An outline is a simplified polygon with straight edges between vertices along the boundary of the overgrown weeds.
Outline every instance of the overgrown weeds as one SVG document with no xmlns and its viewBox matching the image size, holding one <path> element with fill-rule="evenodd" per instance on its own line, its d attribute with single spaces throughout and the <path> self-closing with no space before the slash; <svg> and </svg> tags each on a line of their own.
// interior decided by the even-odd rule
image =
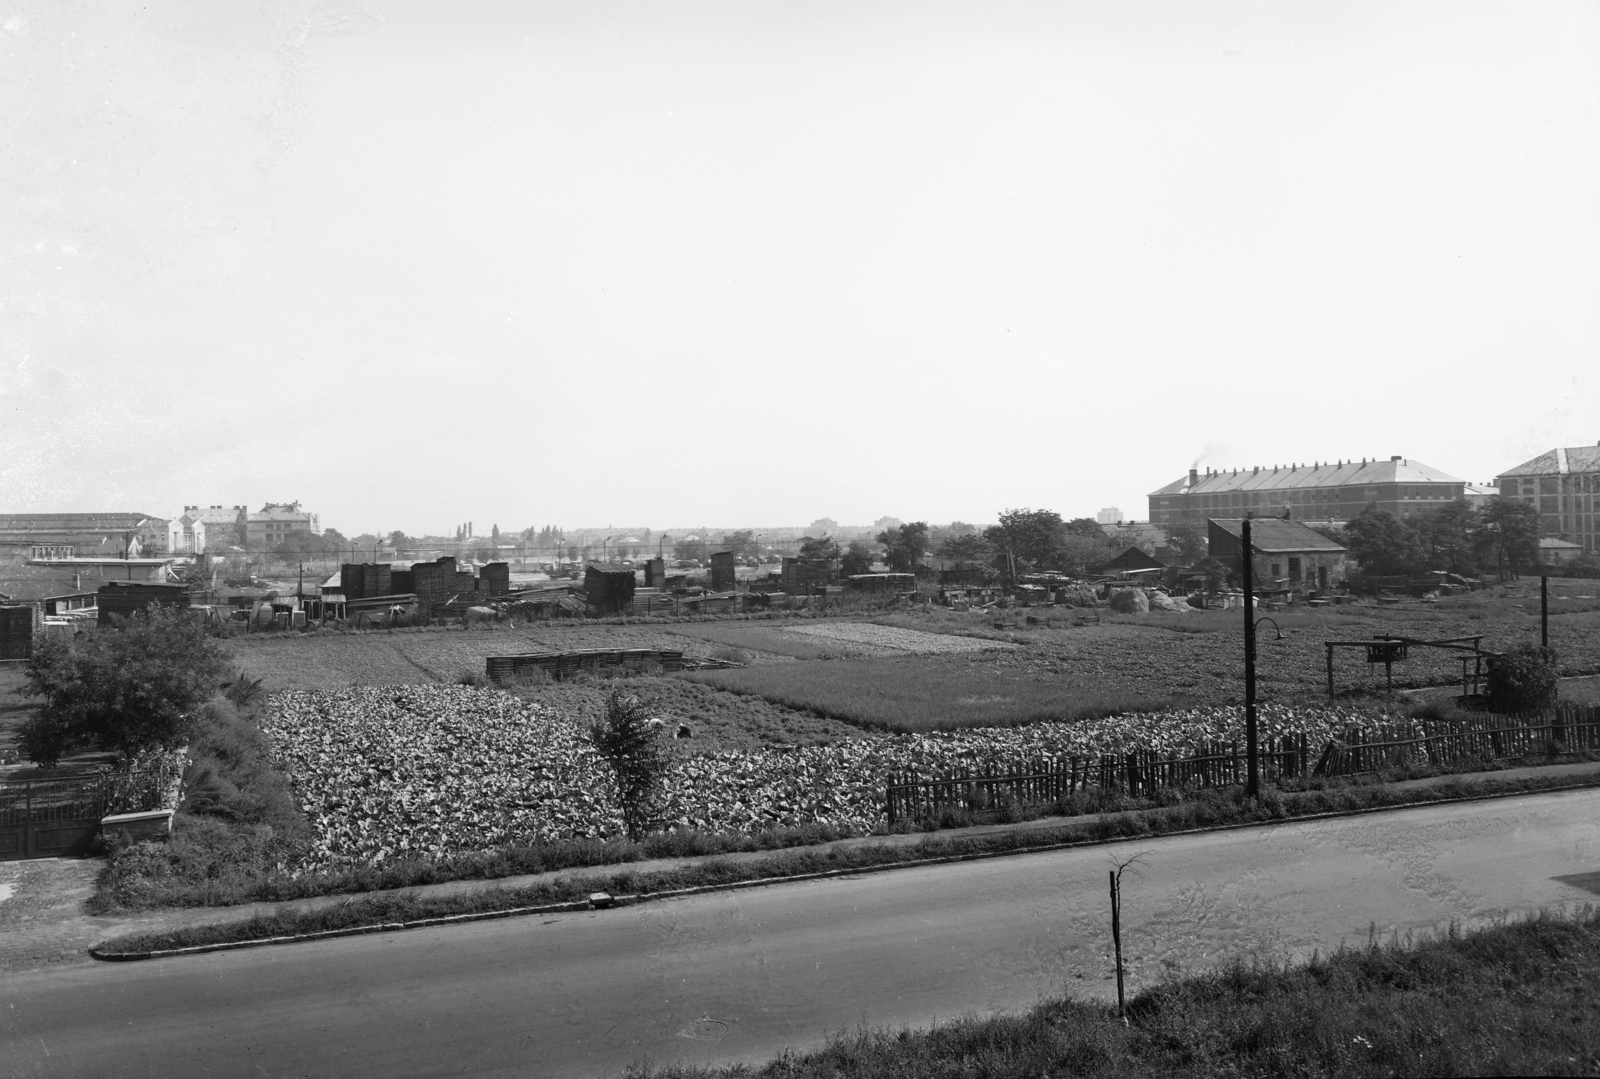
<svg viewBox="0 0 1600 1079">
<path fill-rule="evenodd" d="M 1600 1070 L 1600 912 L 1589 906 L 1573 914 L 1549 913 L 1464 934 L 1458 926 L 1423 939 L 1347 948 L 1300 965 L 1235 962 L 1219 971 L 1170 981 L 1134 996 L 1125 1026 L 1113 1005 L 1058 997 L 1021 1014 L 982 1019 L 968 1016 L 925 1031 L 881 1029 L 837 1033 L 820 1052 L 786 1055 L 763 1066 L 637 1068 L 626 1073 L 636 1079 L 709 1079 L 714 1076 L 851 1079 L 877 1077 L 1085 1075 L 1113 1079 L 1163 1074 L 1178 1077 L 1587 1074 Z"/>
</svg>

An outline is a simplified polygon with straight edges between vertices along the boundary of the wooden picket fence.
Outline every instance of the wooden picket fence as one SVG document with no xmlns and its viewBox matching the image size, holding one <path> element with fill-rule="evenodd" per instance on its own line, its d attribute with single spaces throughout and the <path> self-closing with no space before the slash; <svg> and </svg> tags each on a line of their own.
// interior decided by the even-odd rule
<svg viewBox="0 0 1600 1079">
<path fill-rule="evenodd" d="M 1499 760 L 1541 755 L 1556 747 L 1566 752 L 1600 749 L 1600 705 L 1561 704 L 1549 713 L 1526 715 L 1486 715 L 1463 722 L 1422 721 L 1410 726 L 1389 726 L 1366 732 L 1352 730 L 1328 744 L 1312 774 L 1319 776 L 1344 776 L 1362 774 L 1412 763 L 1447 765 L 1466 760 Z"/>
<path fill-rule="evenodd" d="M 952 809 L 986 810 L 1007 799 L 1023 806 L 1056 803 L 1088 788 L 1147 797 L 1161 790 L 1203 790 L 1243 785 L 1249 764 L 1241 742 L 1205 744 L 1189 757 L 1163 758 L 1153 752 L 1031 760 L 1012 766 L 968 767 L 929 779 L 910 773 L 892 773 L 886 780 L 886 812 L 889 823 L 935 818 Z M 1446 765 L 1465 760 L 1513 759 L 1544 754 L 1555 747 L 1564 752 L 1600 749 L 1600 706 L 1563 704 L 1549 713 L 1522 716 L 1488 715 L 1463 722 L 1423 721 L 1362 731 L 1352 728 L 1314 754 L 1305 734 L 1262 741 L 1260 761 L 1262 783 L 1275 783 L 1294 778 L 1351 776 L 1414 763 Z"/>
</svg>

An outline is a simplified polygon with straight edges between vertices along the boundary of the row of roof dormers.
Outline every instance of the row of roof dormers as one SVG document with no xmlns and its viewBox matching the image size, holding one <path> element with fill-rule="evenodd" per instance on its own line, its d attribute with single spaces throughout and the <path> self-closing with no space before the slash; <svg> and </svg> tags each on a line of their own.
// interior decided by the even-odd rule
<svg viewBox="0 0 1600 1079">
<path fill-rule="evenodd" d="M 1386 460 L 1372 459 L 1288 465 L 1221 471 L 1191 469 L 1188 475 L 1153 492 L 1150 496 L 1207 494 L 1263 490 L 1351 486 L 1371 484 L 1460 484 L 1464 481 L 1424 464 L 1397 455 Z"/>
</svg>

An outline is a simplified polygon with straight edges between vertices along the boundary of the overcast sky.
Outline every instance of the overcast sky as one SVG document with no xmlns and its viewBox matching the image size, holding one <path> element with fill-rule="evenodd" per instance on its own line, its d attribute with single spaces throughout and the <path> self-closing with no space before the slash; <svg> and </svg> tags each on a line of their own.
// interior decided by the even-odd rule
<svg viewBox="0 0 1600 1079">
<path fill-rule="evenodd" d="M 56 3 L 0 3 L 0 511 L 135 510 L 168 517 L 187 504 L 299 500 L 343 532 L 542 525 L 804 524 L 817 517 L 991 521 L 1003 507 L 1046 507 L 1074 517 L 1111 505 L 1144 519 L 1147 494 L 1198 463 L 1216 468 L 1402 454 L 1476 482 L 1551 447 L 1600 441 L 1600 10 L 1596 3 L 1206 3 L 666 2 Z"/>
</svg>

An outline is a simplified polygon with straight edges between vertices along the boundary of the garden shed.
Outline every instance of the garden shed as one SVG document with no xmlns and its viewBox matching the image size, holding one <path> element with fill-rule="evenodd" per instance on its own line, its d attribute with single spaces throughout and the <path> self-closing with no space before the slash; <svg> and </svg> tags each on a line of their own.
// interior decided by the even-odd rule
<svg viewBox="0 0 1600 1079">
<path fill-rule="evenodd" d="M 1251 519 L 1254 583 L 1262 588 L 1281 587 L 1291 592 L 1324 591 L 1343 583 L 1346 575 L 1346 548 L 1300 522 L 1274 517 Z M 1211 556 L 1229 567 L 1232 573 L 1242 575 L 1242 519 L 1208 519 L 1208 534 Z"/>
<path fill-rule="evenodd" d="M 584 586 L 589 606 L 603 614 L 619 613 L 631 606 L 636 586 L 636 576 L 633 568 L 614 563 L 591 562 L 586 565 Z"/>
</svg>

